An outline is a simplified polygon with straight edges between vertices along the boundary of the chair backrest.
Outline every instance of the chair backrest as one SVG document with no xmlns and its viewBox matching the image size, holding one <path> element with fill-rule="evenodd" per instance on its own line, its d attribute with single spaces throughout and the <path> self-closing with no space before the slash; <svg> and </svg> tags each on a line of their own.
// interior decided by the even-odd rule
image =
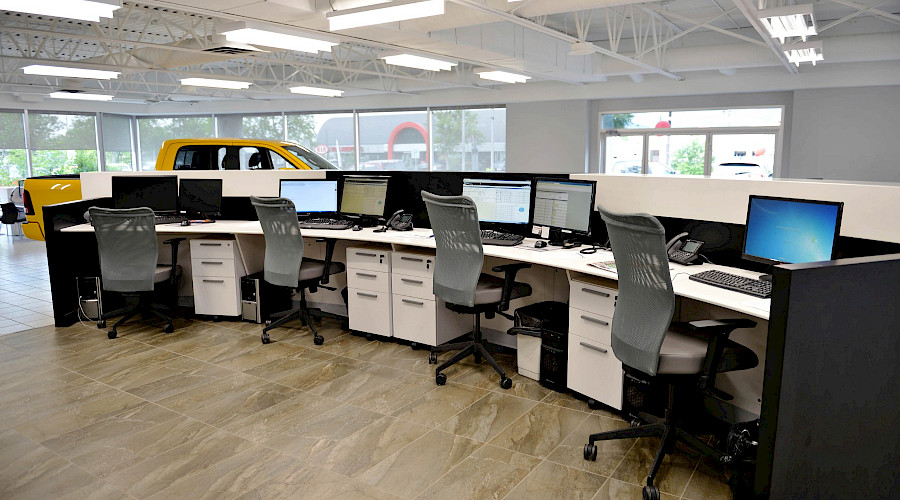
<svg viewBox="0 0 900 500">
<path fill-rule="evenodd" d="M 7 224 L 15 224 L 18 220 L 18 211 L 16 206 L 14 202 L 9 202 L 0 204 L 0 223 Z"/>
<path fill-rule="evenodd" d="M 295 207 L 291 200 L 284 198 L 266 198 L 251 196 L 251 203 L 255 208 L 264 234 L 266 245 L 264 261 L 264 280 L 274 285 L 294 287 L 299 286 L 299 270 L 303 255 L 303 243 Z"/>
<path fill-rule="evenodd" d="M 101 274 L 104 289 L 119 292 L 153 291 L 155 271 L 158 259 L 158 245 L 155 227 L 154 212 L 149 208 L 114 209 L 91 207 L 89 212 L 98 246 Z"/>
<path fill-rule="evenodd" d="M 474 306 L 476 285 L 481 274 L 484 256 L 480 233 L 480 226 L 476 207 L 473 200 L 464 196 L 438 196 L 422 190 L 421 194 L 426 206 L 430 223 L 434 233 L 436 248 L 436 258 L 433 283 L 433 290 L 435 295 L 448 303 L 470 307 Z"/>
<path fill-rule="evenodd" d="M 617 358 L 625 365 L 655 376 L 658 368 L 660 348 L 667 332 L 675 309 L 675 300 L 669 268 L 664 228 L 655 217 L 647 214 L 618 214 L 599 208 L 601 218 L 605 221 L 617 268 L 619 289 L 611 331 L 611 346 Z"/>
<path fill-rule="evenodd" d="M 248 169 L 256 169 L 260 168 L 260 161 L 261 157 L 259 152 L 255 152 L 250 155 L 248 162 Z"/>
<path fill-rule="evenodd" d="M 225 155 L 222 160 L 222 170 L 240 170 L 240 160 L 239 156 L 238 151 L 232 148 L 228 148 Z"/>
</svg>

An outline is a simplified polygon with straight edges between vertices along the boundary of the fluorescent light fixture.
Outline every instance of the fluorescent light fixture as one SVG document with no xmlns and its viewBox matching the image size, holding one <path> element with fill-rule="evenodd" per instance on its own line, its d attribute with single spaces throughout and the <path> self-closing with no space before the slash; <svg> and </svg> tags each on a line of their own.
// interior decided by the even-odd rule
<svg viewBox="0 0 900 500">
<path fill-rule="evenodd" d="M 121 72 L 99 70 L 43 65 L 30 65 L 22 68 L 23 72 L 30 75 L 37 75 L 80 78 L 103 80 L 117 79 Z"/>
<path fill-rule="evenodd" d="M 399 1 L 385 2 L 368 6 L 329 12 L 325 15 L 329 23 L 329 30 L 334 31 L 406 20 L 444 14 L 444 0 L 397 0 Z"/>
<path fill-rule="evenodd" d="M 320 40 L 271 31 L 247 27 L 240 28 L 222 32 L 228 41 L 237 42 L 296 51 L 311 53 L 317 53 L 320 51 L 330 51 L 332 47 L 339 44 Z"/>
<path fill-rule="evenodd" d="M 238 90 L 247 89 L 251 84 L 250 82 L 246 82 L 229 80 L 225 80 L 202 78 L 185 78 L 180 80 L 181 85 L 229 89 Z"/>
<path fill-rule="evenodd" d="M 62 18 L 66 18 L 97 22 L 102 18 L 113 18 L 113 12 L 122 6 L 122 0 L 0 0 L 0 10 L 6 10 Z"/>
<path fill-rule="evenodd" d="M 789 61 L 799 67 L 801 63 L 808 62 L 815 66 L 818 61 L 824 61 L 822 49 L 823 44 L 820 40 L 815 42 L 811 42 L 792 44 L 783 46 L 783 49 Z"/>
<path fill-rule="evenodd" d="M 344 91 L 319 87 L 301 86 L 296 86 L 289 89 L 291 93 L 311 95 L 325 97 L 341 97 Z"/>
<path fill-rule="evenodd" d="M 99 94 L 95 94 L 76 92 L 59 91 L 50 93 L 48 97 L 59 99 L 85 100 L 88 101 L 108 101 L 114 98 L 112 95 Z"/>
<path fill-rule="evenodd" d="M 524 83 L 532 77 L 503 71 L 484 69 L 486 70 L 476 70 L 475 72 L 483 79 L 507 83 Z"/>
<path fill-rule="evenodd" d="M 787 37 L 799 37 L 804 41 L 810 36 L 817 34 L 817 29 L 813 14 L 813 4 L 802 4 L 762 9 L 758 10 L 760 20 L 773 38 L 778 38 L 780 42 L 784 43 Z"/>
<path fill-rule="evenodd" d="M 458 64 L 425 57 L 408 54 L 400 54 L 396 55 L 386 56 L 381 58 L 388 64 L 424 70 L 431 71 L 439 71 L 450 70 Z"/>
</svg>

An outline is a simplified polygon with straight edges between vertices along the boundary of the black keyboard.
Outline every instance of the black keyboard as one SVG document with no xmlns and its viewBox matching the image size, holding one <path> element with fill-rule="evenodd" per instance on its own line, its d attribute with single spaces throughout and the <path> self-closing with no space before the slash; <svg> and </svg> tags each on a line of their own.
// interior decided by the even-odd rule
<svg viewBox="0 0 900 500">
<path fill-rule="evenodd" d="M 482 243 L 486 245 L 509 246 L 514 246 L 520 244 L 524 238 L 523 236 L 490 230 L 481 230 L 481 235 Z"/>
<path fill-rule="evenodd" d="M 301 220 L 299 223 L 301 229 L 324 229 L 337 230 L 348 229 L 354 225 L 353 221 L 325 218 L 316 218 L 314 219 L 309 219 Z"/>
<path fill-rule="evenodd" d="M 763 281 L 714 270 L 710 270 L 694 274 L 689 276 L 689 279 L 710 285 L 751 295 L 762 298 L 770 298 L 772 290 L 772 283 L 768 281 Z"/>
<path fill-rule="evenodd" d="M 179 215 L 154 215 L 155 225 L 168 224 L 179 224 L 186 220 L 185 216 Z"/>
</svg>

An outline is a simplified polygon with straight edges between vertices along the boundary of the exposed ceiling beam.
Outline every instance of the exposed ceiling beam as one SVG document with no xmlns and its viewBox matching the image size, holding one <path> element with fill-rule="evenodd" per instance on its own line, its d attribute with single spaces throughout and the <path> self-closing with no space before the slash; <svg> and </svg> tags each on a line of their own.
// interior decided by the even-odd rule
<svg viewBox="0 0 900 500">
<path fill-rule="evenodd" d="M 875 7 L 880 7 L 883 3 L 870 7 L 847 0 L 831 0 L 839 4 L 855 8 L 860 9 L 898 24 L 900 24 L 900 16 L 879 10 Z"/>
<path fill-rule="evenodd" d="M 757 7 L 753 5 L 752 0 L 734 0 L 734 3 L 772 51 L 789 72 L 793 74 L 799 74 L 799 70 L 796 66 L 789 62 L 783 50 L 781 43 L 771 37 L 769 33 L 762 24 L 757 14 Z"/>
<path fill-rule="evenodd" d="M 763 47 L 768 47 L 764 41 L 752 38 L 733 31 L 715 26 L 707 22 L 699 25 L 706 28 L 738 39 L 750 43 Z M 663 17 L 668 17 L 685 22 L 695 22 L 697 21 L 684 16 L 669 11 L 663 12 L 659 12 L 655 10 L 655 7 L 649 6 L 645 6 L 641 8 L 655 13 Z M 679 30 L 680 32 L 684 30 Z"/>
</svg>

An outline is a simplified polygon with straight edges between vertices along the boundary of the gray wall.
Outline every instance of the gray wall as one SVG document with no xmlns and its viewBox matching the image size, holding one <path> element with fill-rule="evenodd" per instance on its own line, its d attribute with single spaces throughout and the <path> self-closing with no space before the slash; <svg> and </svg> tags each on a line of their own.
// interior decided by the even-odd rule
<svg viewBox="0 0 900 500">
<path fill-rule="evenodd" d="M 507 108 L 507 145 L 506 172 L 557 173 L 586 173 L 587 155 L 588 126 L 590 109 L 589 101 L 575 100 L 509 104 Z"/>
<path fill-rule="evenodd" d="M 900 86 L 877 87 L 801 90 L 794 92 L 794 111 L 790 153 L 790 177 L 883 182 L 900 182 Z"/>
</svg>

